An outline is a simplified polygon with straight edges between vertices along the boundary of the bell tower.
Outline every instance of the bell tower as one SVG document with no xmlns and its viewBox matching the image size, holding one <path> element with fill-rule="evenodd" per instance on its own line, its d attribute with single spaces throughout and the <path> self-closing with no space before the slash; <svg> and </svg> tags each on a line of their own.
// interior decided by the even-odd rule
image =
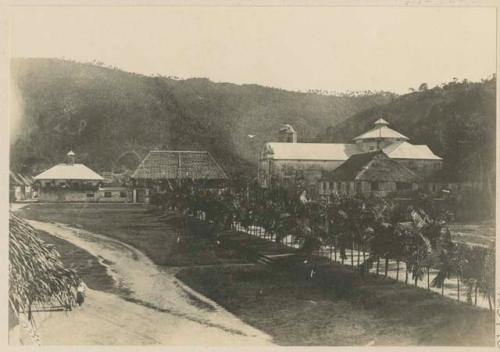
<svg viewBox="0 0 500 352">
<path fill-rule="evenodd" d="M 297 134 L 293 127 L 289 124 L 285 124 L 280 128 L 279 133 L 279 142 L 286 143 L 297 143 Z"/>
</svg>

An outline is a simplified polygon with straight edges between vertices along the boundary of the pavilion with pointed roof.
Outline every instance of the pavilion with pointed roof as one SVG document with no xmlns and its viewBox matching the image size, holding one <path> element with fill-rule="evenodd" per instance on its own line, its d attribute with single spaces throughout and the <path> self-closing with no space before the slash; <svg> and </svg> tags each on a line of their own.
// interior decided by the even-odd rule
<svg viewBox="0 0 500 352">
<path fill-rule="evenodd" d="M 34 177 L 34 179 L 39 186 L 39 198 L 41 201 L 54 202 L 62 202 L 66 201 L 83 202 L 96 201 L 98 188 L 100 184 L 104 181 L 103 177 L 85 165 L 80 163 L 76 163 L 76 155 L 72 150 L 67 153 L 65 162 L 57 164 Z"/>
</svg>

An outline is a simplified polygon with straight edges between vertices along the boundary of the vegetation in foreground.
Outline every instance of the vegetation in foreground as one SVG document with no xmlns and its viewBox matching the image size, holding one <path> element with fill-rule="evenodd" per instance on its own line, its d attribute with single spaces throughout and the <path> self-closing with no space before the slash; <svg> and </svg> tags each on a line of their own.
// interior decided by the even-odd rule
<svg viewBox="0 0 500 352">
<path fill-rule="evenodd" d="M 35 329 L 35 322 L 33 318 L 33 312 L 46 307 L 55 307 L 65 310 L 75 305 L 75 291 L 81 280 L 74 271 L 66 268 L 60 259 L 59 253 L 41 240 L 33 228 L 23 220 L 14 214 L 10 212 L 9 223 L 9 314 L 15 314 L 19 322 L 25 318 L 32 323 L 31 327 Z M 36 334 L 32 329 L 33 336 L 36 340 Z M 15 319 L 10 318 L 10 322 L 15 323 Z"/>
</svg>

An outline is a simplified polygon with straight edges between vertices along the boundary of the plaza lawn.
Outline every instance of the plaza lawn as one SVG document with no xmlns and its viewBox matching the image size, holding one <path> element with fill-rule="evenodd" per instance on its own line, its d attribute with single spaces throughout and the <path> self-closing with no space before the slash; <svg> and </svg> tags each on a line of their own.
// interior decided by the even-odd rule
<svg viewBox="0 0 500 352">
<path fill-rule="evenodd" d="M 74 270 L 78 275 L 86 284 L 91 289 L 114 293 L 119 292 L 112 277 L 107 272 L 105 266 L 100 263 L 96 258 L 86 251 L 62 239 L 53 236 L 42 231 L 38 231 L 38 236 L 47 244 L 52 246 L 57 250 L 61 257 L 61 260 L 66 268 Z"/>
<path fill-rule="evenodd" d="M 474 246 L 474 245 L 483 246 L 491 246 L 495 244 L 495 226 L 494 222 L 484 222 L 486 223 L 472 224 L 468 224 L 452 223 L 448 225 L 452 234 L 453 241 L 468 244 Z"/>
<path fill-rule="evenodd" d="M 246 322 L 272 336 L 275 343 L 282 345 L 335 345 L 339 346 L 372 344 L 379 345 L 443 345 L 458 346 L 463 345 L 492 346 L 494 341 L 494 316 L 492 312 L 457 303 L 426 291 L 371 275 L 363 278 L 350 273 L 351 281 L 345 280 L 346 270 L 339 264 L 333 263 L 319 269 L 316 278 L 311 279 L 308 270 L 277 270 L 272 266 L 261 265 L 240 267 L 208 268 L 188 268 L 180 271 L 176 276 L 187 284 L 220 304 Z M 321 274 L 325 269 L 329 275 L 340 275 L 344 280 L 331 280 Z M 335 282 L 342 282 L 342 287 L 336 286 Z"/>
<path fill-rule="evenodd" d="M 242 263 L 247 262 L 235 254 L 233 250 L 219 248 L 212 234 L 196 220 L 190 218 L 185 227 L 180 216 L 172 214 L 157 213 L 151 206 L 128 204 L 32 204 L 19 210 L 19 215 L 28 219 L 49 222 L 58 222 L 115 238 L 133 246 L 147 255 L 156 265 L 181 266 L 233 263 Z"/>
</svg>

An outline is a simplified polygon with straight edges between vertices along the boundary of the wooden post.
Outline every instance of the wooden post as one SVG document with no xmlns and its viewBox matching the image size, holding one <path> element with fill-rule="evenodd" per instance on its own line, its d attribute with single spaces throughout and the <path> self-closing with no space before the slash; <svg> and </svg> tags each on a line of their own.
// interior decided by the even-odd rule
<svg viewBox="0 0 500 352">
<path fill-rule="evenodd" d="M 387 277 L 388 273 L 388 269 L 389 259 L 387 255 L 386 254 L 385 261 L 385 270 L 384 277 Z"/>
<path fill-rule="evenodd" d="M 475 288 L 475 305 L 477 306 L 478 289 L 478 284 L 476 281 Z"/>
<path fill-rule="evenodd" d="M 427 266 L 427 290 L 430 291 L 430 266 Z"/>
</svg>

